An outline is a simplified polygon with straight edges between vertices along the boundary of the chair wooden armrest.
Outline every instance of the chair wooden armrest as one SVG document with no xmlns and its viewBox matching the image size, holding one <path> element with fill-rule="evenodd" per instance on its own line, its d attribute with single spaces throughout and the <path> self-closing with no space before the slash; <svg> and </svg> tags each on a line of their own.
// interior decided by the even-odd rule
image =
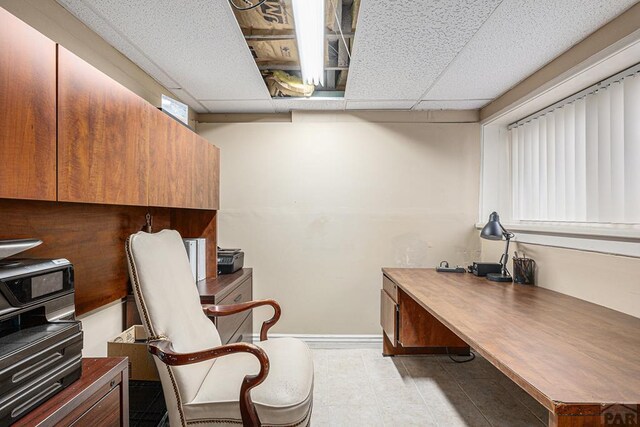
<svg viewBox="0 0 640 427">
<path fill-rule="evenodd" d="M 224 345 L 192 353 L 178 353 L 174 351 L 170 340 L 155 340 L 148 343 L 149 352 L 157 357 L 164 363 L 170 366 L 181 366 L 200 362 L 224 356 L 231 354 L 245 352 L 254 355 L 258 360 L 260 364 L 260 371 L 255 375 L 246 375 L 243 380 L 240 391 L 240 397 L 239 401 L 243 425 L 248 426 L 261 426 L 260 421 L 250 395 L 250 390 L 263 382 L 266 378 L 269 372 L 270 366 L 268 356 L 264 350 L 252 344 L 244 343 L 237 343 Z"/>
<path fill-rule="evenodd" d="M 203 305 L 204 312 L 209 316 L 225 316 L 234 314 L 261 306 L 269 305 L 274 308 L 274 314 L 272 318 L 264 322 L 261 328 L 260 335 L 260 340 L 263 341 L 267 340 L 267 332 L 279 319 L 281 315 L 281 309 L 279 304 L 275 300 L 269 299 L 264 300 L 256 300 L 237 304 L 225 305 Z"/>
</svg>

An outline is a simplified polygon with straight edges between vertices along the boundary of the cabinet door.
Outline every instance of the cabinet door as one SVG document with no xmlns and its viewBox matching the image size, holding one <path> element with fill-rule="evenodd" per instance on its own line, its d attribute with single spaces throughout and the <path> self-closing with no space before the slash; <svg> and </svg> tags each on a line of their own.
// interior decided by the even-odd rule
<svg viewBox="0 0 640 427">
<path fill-rule="evenodd" d="M 149 204 L 153 206 L 204 209 L 218 209 L 218 178 L 219 162 L 218 149 L 207 141 L 161 111 L 151 111 L 150 155 Z"/>
<path fill-rule="evenodd" d="M 113 427 L 121 427 L 121 412 L 122 410 L 121 405 L 120 386 L 113 389 L 98 402 L 71 424 L 72 427 L 92 427 L 96 426 Z"/>
<path fill-rule="evenodd" d="M 203 154 L 197 158 L 198 161 L 196 173 L 194 177 L 196 183 L 198 204 L 200 208 L 218 210 L 219 206 L 219 148 L 210 143 L 204 138 L 197 136 L 196 138 L 197 150 Z"/>
<path fill-rule="evenodd" d="M 58 47 L 58 62 L 58 200 L 63 201 L 127 205 L 148 205 L 147 184 L 148 180 L 149 120 L 149 104 L 124 87 L 62 47 Z"/>
<path fill-rule="evenodd" d="M 196 199 L 193 176 L 197 153 L 194 149 L 195 134 L 162 112 L 153 108 L 150 112 L 151 117 L 150 148 L 149 200 L 150 206 L 175 207 L 183 207 L 192 208 L 196 206 Z"/>
<path fill-rule="evenodd" d="M 381 301 L 380 322 L 384 332 L 393 346 L 397 346 L 397 306 L 395 302 L 383 288 L 381 291 Z"/>
<path fill-rule="evenodd" d="M 56 44 L 0 7 L 0 197 L 7 198 L 49 200 L 56 200 Z"/>
</svg>

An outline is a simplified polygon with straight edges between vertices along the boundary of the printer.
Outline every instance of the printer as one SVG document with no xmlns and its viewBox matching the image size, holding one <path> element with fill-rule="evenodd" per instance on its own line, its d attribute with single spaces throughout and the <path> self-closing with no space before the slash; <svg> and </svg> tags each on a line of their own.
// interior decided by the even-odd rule
<svg viewBox="0 0 640 427">
<path fill-rule="evenodd" d="M 74 292 L 74 272 L 72 264 L 67 259 L 22 259 L 6 258 L 0 260 L 0 425 L 11 424 L 79 378 L 81 374 L 81 353 L 83 345 L 83 334 L 80 322 L 75 320 Z"/>
<path fill-rule="evenodd" d="M 239 249 L 223 249 L 218 247 L 217 252 L 217 265 L 219 274 L 230 274 L 235 272 L 243 267 L 244 259 L 244 252 Z"/>
</svg>

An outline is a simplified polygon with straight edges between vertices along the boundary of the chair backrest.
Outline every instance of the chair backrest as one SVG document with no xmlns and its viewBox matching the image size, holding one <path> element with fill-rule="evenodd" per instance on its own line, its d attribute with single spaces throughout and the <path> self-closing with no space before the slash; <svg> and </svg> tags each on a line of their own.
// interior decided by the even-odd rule
<svg viewBox="0 0 640 427">
<path fill-rule="evenodd" d="M 176 352 L 193 352 L 221 345 L 219 335 L 213 323 L 203 312 L 183 242 L 179 233 L 173 230 L 164 230 L 154 234 L 139 232 L 130 236 L 126 244 L 129 272 L 137 305 L 146 330 L 150 338 L 158 338 L 163 337 L 170 340 Z M 214 362 L 209 361 L 178 367 L 170 367 L 165 365 L 156 358 L 156 362 L 161 378 L 165 395 L 169 392 L 174 394 L 176 408 L 171 408 L 168 400 L 169 410 L 181 409 L 181 405 L 191 401 L 195 396 L 204 378 Z"/>
</svg>

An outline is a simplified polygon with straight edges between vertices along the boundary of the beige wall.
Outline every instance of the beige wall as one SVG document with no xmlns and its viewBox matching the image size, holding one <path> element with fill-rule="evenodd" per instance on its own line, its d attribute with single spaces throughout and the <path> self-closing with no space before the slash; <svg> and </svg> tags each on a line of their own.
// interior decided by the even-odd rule
<svg viewBox="0 0 640 427">
<path fill-rule="evenodd" d="M 245 265 L 254 268 L 255 298 L 273 297 L 283 305 L 283 315 L 274 332 L 302 334 L 379 334 L 379 293 L 382 266 L 433 266 L 442 259 L 461 264 L 479 258 L 479 238 L 474 226 L 476 220 L 479 182 L 479 127 L 477 123 L 390 123 L 368 122 L 347 114 L 294 114 L 292 122 L 199 124 L 197 131 L 221 149 L 221 207 L 218 217 L 220 247 L 241 247 L 245 252 Z"/>
<path fill-rule="evenodd" d="M 640 318 L 640 259 L 636 258 L 528 244 L 515 244 L 511 253 L 511 258 L 515 249 L 520 254 L 524 253 L 535 260 L 537 264 L 536 285 L 560 292 L 620 311 Z M 482 258 L 486 261 L 498 261 L 501 254 L 504 250 L 504 242 L 483 241 L 482 240 Z"/>
</svg>

